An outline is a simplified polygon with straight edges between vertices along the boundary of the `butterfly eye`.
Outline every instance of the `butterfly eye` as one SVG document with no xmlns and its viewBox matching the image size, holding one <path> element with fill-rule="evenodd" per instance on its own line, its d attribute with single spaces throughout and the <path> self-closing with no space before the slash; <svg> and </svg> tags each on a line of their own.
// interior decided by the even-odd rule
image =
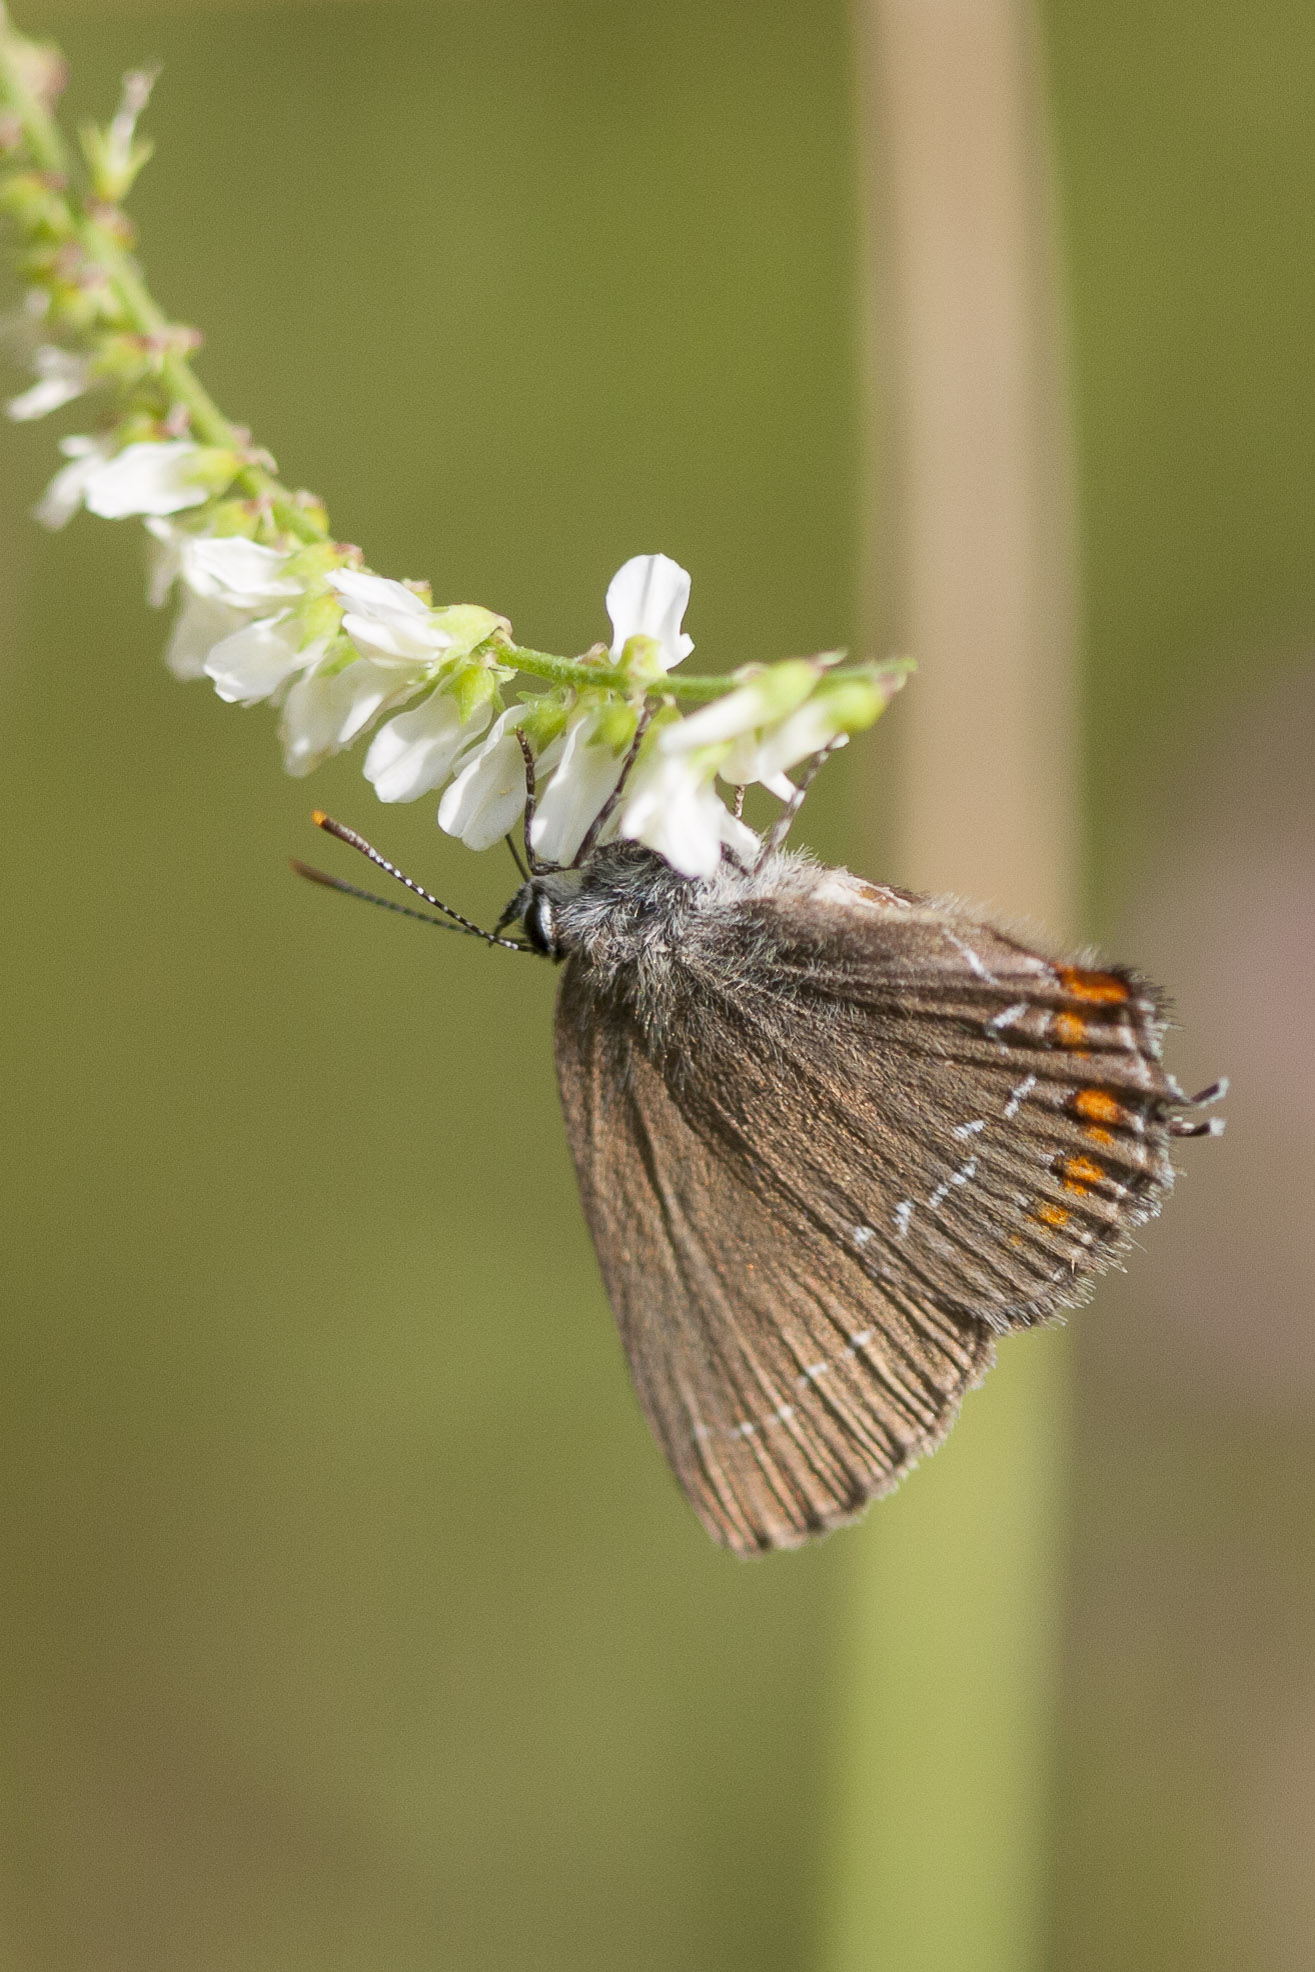
<svg viewBox="0 0 1315 1972">
<path fill-rule="evenodd" d="M 557 956 L 555 916 L 551 902 L 547 895 L 540 891 L 533 896 L 525 912 L 523 920 L 528 941 L 537 952 L 550 957 Z"/>
</svg>

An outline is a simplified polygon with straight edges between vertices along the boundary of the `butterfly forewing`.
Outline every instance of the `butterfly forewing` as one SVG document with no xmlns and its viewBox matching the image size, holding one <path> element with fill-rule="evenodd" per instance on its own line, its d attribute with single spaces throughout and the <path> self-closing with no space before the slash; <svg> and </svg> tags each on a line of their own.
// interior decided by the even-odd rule
<svg viewBox="0 0 1315 1972">
<path fill-rule="evenodd" d="M 877 1285 L 857 1252 L 837 1242 L 805 1209 L 781 1209 L 732 1155 L 686 1114 L 624 1008 L 599 1009 L 583 969 L 568 968 L 557 1013 L 557 1051 L 566 1122 L 588 1219 L 642 1404 L 681 1484 L 712 1534 L 741 1553 L 795 1544 L 850 1517 L 940 1440 L 952 1421 L 963 1389 L 990 1365 L 992 1344 L 984 1327 L 949 1320 Z"/>
</svg>

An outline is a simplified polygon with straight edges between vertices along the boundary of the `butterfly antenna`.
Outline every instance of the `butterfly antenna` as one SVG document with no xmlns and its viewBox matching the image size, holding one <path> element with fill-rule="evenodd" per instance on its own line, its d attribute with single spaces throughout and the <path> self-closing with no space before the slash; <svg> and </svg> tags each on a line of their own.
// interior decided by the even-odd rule
<svg viewBox="0 0 1315 1972">
<path fill-rule="evenodd" d="M 360 834 L 321 811 L 316 809 L 312 814 L 313 824 L 355 849 L 374 864 L 451 921 L 451 926 L 488 943 L 515 950 L 524 949 L 517 941 L 504 939 L 476 924 L 426 890 L 381 854 Z M 390 905 L 384 900 L 294 862 L 294 868 L 311 879 L 403 913 L 406 907 Z M 408 913 L 421 917 L 421 913 Z"/>
<path fill-rule="evenodd" d="M 296 874 L 312 882 L 416 921 L 463 935 L 476 935 L 486 939 L 487 935 L 481 932 L 471 933 L 462 925 L 422 912 L 367 891 L 294 858 L 289 858 L 290 866 Z M 491 941 L 515 950 L 532 950 L 529 946 L 500 939 Z"/>
</svg>

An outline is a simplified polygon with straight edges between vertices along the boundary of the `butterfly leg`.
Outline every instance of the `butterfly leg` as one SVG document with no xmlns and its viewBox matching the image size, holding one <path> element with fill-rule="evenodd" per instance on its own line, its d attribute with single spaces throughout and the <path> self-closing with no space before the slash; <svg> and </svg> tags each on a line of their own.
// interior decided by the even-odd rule
<svg viewBox="0 0 1315 1972">
<path fill-rule="evenodd" d="M 782 812 L 766 835 L 755 868 L 760 871 L 772 855 L 783 846 L 792 825 L 816 776 L 831 755 L 845 742 L 843 736 L 835 739 L 808 760 L 799 781 L 784 807 Z"/>
<path fill-rule="evenodd" d="M 592 822 L 578 849 L 570 867 L 579 868 L 586 862 L 596 846 L 602 830 L 614 812 L 623 794 L 653 714 L 653 707 L 647 702 L 639 717 L 635 733 L 622 765 L 617 784 Z"/>
<path fill-rule="evenodd" d="M 534 755 L 525 731 L 518 727 L 516 733 L 524 763 L 526 791 L 523 825 L 524 858 L 530 873 L 540 874 L 558 867 L 540 859 L 532 844 L 531 833 L 537 807 L 537 779 Z"/>
</svg>

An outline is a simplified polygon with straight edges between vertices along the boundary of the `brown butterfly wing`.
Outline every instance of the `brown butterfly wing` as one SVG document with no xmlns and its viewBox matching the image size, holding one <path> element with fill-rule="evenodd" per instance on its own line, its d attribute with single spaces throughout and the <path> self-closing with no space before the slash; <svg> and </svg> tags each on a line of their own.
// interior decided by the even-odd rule
<svg viewBox="0 0 1315 1972">
<path fill-rule="evenodd" d="M 593 969 L 578 952 L 567 964 L 557 1013 L 558 1076 L 585 1207 L 642 1401 L 677 1474 L 712 1533 L 741 1551 L 793 1544 L 852 1515 L 944 1437 L 964 1390 L 991 1365 L 991 1333 L 1034 1322 L 1080 1298 L 1173 1181 L 1167 1146 L 1181 1094 L 1159 1065 L 1162 1014 L 1153 992 L 1132 975 L 1057 963 L 969 913 L 780 858 L 778 881 L 753 884 L 663 945 L 659 976 Z"/>
<path fill-rule="evenodd" d="M 784 1213 L 684 1112 L 624 1003 L 600 1007 L 585 970 L 570 963 L 563 980 L 555 1032 L 563 1106 L 586 1214 L 641 1403 L 680 1483 L 713 1536 L 743 1554 L 796 1544 L 851 1517 L 944 1437 L 965 1388 L 986 1372 L 994 1354 L 989 1332 L 888 1292 L 802 1209 Z"/>
<path fill-rule="evenodd" d="M 763 1129 L 769 1104 L 785 1142 L 799 1145 L 794 1183 L 825 1199 L 834 1236 L 861 1241 L 879 1275 L 998 1330 L 1028 1325 L 1085 1299 L 1096 1276 L 1126 1250 L 1136 1227 L 1155 1214 L 1173 1184 L 1170 1138 L 1187 1131 L 1175 1112 L 1189 1105 L 1160 1062 L 1165 1025 L 1162 996 L 1133 972 L 1055 960 L 959 905 L 865 886 L 841 872 L 816 872 L 818 896 L 788 887 L 751 907 L 770 956 L 770 993 L 750 1000 L 748 1016 L 785 1069 L 775 1082 L 762 1078 L 754 1126 Z M 793 1009 L 783 1057 L 772 1005 Z M 730 1123 L 724 1096 L 714 1096 L 722 1130 Z"/>
</svg>

